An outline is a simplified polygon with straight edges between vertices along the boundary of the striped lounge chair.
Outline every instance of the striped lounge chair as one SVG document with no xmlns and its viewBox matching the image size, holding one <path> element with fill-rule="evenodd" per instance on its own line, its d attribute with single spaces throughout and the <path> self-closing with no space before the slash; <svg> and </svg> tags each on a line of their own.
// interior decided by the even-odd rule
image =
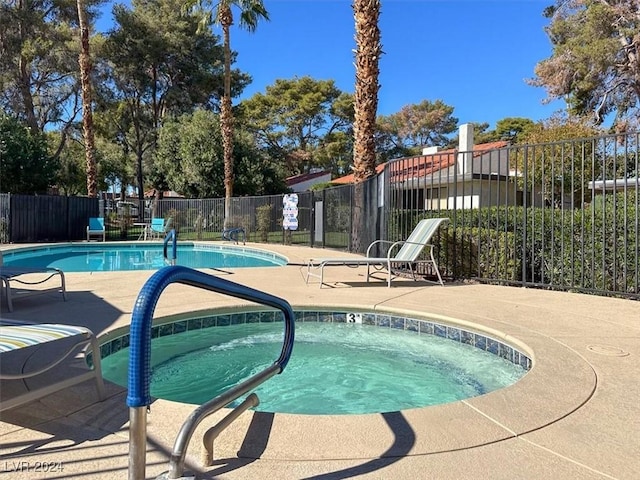
<svg viewBox="0 0 640 480">
<path fill-rule="evenodd" d="M 95 379 L 99 401 L 105 399 L 105 390 L 102 376 L 99 345 L 95 336 L 88 328 L 58 324 L 14 324 L 0 326 L 0 381 L 22 380 L 26 384 L 26 380 L 34 377 L 34 383 L 44 384 L 31 390 L 27 384 L 27 391 L 3 400 L 0 404 L 0 411 L 16 407 L 88 380 Z M 56 367 L 64 368 L 63 361 L 77 353 L 89 344 L 92 354 L 92 368 L 83 369 L 72 375 L 62 375 L 62 380 L 50 382 L 51 376 L 44 375 Z M 36 354 L 38 349 L 46 347 L 55 347 L 54 343 L 59 343 L 60 348 L 48 348 L 46 352 L 48 362 L 30 369 L 28 363 Z"/>
<path fill-rule="evenodd" d="M 434 256 L 434 246 L 429 243 L 441 224 L 445 224 L 450 220 L 446 218 L 433 218 L 420 220 L 414 229 L 406 240 L 393 242 L 384 240 L 377 240 L 370 244 L 364 257 L 310 259 L 307 264 L 307 270 L 306 283 L 308 284 L 311 277 L 319 278 L 320 289 L 324 283 L 324 267 L 329 266 L 348 266 L 352 267 L 367 266 L 366 279 L 367 283 L 379 271 L 386 272 L 388 286 L 391 287 L 391 283 L 394 276 L 394 268 L 405 267 L 412 276 L 413 280 L 417 280 L 413 266 L 418 263 L 431 264 L 432 268 L 436 273 L 440 286 L 444 284 Z M 388 245 L 386 257 L 376 257 L 372 254 L 379 245 Z M 419 259 L 423 249 L 427 249 L 429 255 L 428 259 Z"/>
</svg>

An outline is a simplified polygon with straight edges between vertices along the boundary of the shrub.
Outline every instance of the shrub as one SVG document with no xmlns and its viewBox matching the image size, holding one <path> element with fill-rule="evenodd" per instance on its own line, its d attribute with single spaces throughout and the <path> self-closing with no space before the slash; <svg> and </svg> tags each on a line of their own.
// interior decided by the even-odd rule
<svg viewBox="0 0 640 480">
<path fill-rule="evenodd" d="M 268 237 L 270 230 L 271 223 L 271 219 L 272 205 L 268 204 L 267 205 L 263 205 L 256 208 L 256 231 L 259 236 L 259 240 L 262 242 L 268 242 Z"/>
</svg>

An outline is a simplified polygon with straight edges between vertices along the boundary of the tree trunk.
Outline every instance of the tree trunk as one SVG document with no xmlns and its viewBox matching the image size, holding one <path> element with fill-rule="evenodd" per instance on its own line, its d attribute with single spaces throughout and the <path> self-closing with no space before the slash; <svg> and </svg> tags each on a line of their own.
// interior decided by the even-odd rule
<svg viewBox="0 0 640 480">
<path fill-rule="evenodd" d="M 86 8 L 83 0 L 77 0 L 77 7 L 80 31 L 81 51 L 79 57 L 80 75 L 83 111 L 82 115 L 87 179 L 87 193 L 88 197 L 97 197 L 98 192 L 97 185 L 97 173 L 95 153 L 94 128 L 92 114 L 92 101 L 91 80 L 90 76 L 92 67 L 91 63 L 89 47 L 89 26 L 86 14 Z"/>
<path fill-rule="evenodd" d="M 143 168 L 144 150 L 139 146 L 136 152 L 136 174 L 138 189 L 138 196 L 139 204 L 144 198 L 144 185 Z"/>
<path fill-rule="evenodd" d="M 380 31 L 378 23 L 380 11 L 380 0 L 354 0 L 353 7 L 355 21 L 356 39 L 355 64 L 356 70 L 354 104 L 354 156 L 353 160 L 354 176 L 354 199 L 352 221 L 352 251 L 362 251 L 367 245 L 362 245 L 367 216 L 376 213 L 367 211 L 367 206 L 365 202 L 364 187 L 361 183 L 375 175 L 376 154 L 375 149 L 375 135 L 379 85 L 378 81 L 379 73 L 379 60 L 382 50 L 380 40 Z"/>
<path fill-rule="evenodd" d="M 228 7 L 221 12 L 220 20 L 223 30 L 224 54 L 224 91 L 221 103 L 221 114 L 220 118 L 223 147 L 224 171 L 225 199 L 225 208 L 223 228 L 226 230 L 230 227 L 231 215 L 231 202 L 233 194 L 233 185 L 234 181 L 233 168 L 233 118 L 231 98 L 231 68 L 230 27 L 233 23 L 232 10 Z"/>
</svg>

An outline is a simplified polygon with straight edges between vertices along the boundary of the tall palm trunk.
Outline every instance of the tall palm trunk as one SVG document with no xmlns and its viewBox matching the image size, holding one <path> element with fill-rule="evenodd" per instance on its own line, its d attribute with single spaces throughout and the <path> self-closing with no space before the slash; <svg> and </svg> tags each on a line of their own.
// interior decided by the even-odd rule
<svg viewBox="0 0 640 480">
<path fill-rule="evenodd" d="M 80 31 L 81 51 L 79 55 L 80 76 L 82 95 L 82 99 L 83 111 L 82 115 L 87 179 L 87 193 L 89 197 L 97 197 L 97 171 L 95 157 L 95 151 L 94 130 L 92 114 L 92 98 L 90 74 L 92 69 L 89 48 L 89 26 L 86 14 L 86 8 L 83 0 L 77 0 L 77 7 Z"/>
<path fill-rule="evenodd" d="M 375 175 L 375 132 L 379 86 L 378 82 L 379 72 L 379 59 L 382 52 L 379 24 L 380 0 L 353 0 L 353 7 L 355 23 L 356 38 L 355 64 L 356 70 L 354 104 L 355 119 L 354 124 L 354 203 L 352 218 L 352 250 L 360 251 L 369 243 L 366 237 L 367 221 L 374 212 L 368 212 L 365 194 L 365 186 L 364 181 Z"/>
<path fill-rule="evenodd" d="M 28 60 L 21 52 L 19 60 L 19 72 L 18 84 L 24 104 L 24 111 L 27 124 L 34 134 L 40 130 L 36 116 L 34 102 L 31 87 L 31 69 Z M 28 40 L 27 28 L 25 24 L 25 19 L 20 19 L 18 25 L 20 42 L 23 44 Z M 27 19 L 27 11 L 31 5 L 25 0 L 19 0 L 17 4 L 18 9 Z"/>
<path fill-rule="evenodd" d="M 224 55 L 224 90 L 221 102 L 221 113 L 220 117 L 223 147 L 224 173 L 225 197 L 225 211 L 223 228 L 227 230 L 230 226 L 231 216 L 231 202 L 233 194 L 233 185 L 234 181 L 233 168 L 233 118 L 231 98 L 231 67 L 230 28 L 233 23 L 232 9 L 228 7 L 222 10 L 220 17 L 220 21 L 223 31 Z"/>
</svg>

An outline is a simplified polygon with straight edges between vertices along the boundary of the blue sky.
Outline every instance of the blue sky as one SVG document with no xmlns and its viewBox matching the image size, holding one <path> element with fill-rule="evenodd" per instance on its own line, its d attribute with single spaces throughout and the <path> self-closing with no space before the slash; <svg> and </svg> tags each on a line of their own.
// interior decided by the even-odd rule
<svg viewBox="0 0 640 480">
<path fill-rule="evenodd" d="M 543 106 L 546 90 L 527 85 L 525 80 L 534 76 L 535 64 L 551 55 L 551 45 L 543 29 L 548 23 L 541 13 L 553 0 L 382 0 L 380 27 L 384 54 L 380 61 L 379 115 L 387 115 L 398 112 L 404 105 L 439 100 L 453 107 L 460 124 L 470 122 L 488 122 L 493 129 L 497 120 L 507 117 L 525 117 L 536 121 L 546 119 L 565 105 L 559 100 Z M 271 21 L 259 23 L 257 30 L 251 33 L 234 26 L 231 32 L 231 46 L 239 54 L 235 66 L 253 76 L 253 81 L 241 98 L 264 92 L 277 79 L 290 79 L 307 75 L 318 80 L 333 79 L 341 90 L 353 93 L 355 72 L 353 51 L 355 47 L 353 14 L 350 0 L 264 0 Z M 109 7 L 98 25 L 99 30 L 108 28 L 111 16 Z M 216 25 L 214 33 L 222 34 Z"/>
</svg>

